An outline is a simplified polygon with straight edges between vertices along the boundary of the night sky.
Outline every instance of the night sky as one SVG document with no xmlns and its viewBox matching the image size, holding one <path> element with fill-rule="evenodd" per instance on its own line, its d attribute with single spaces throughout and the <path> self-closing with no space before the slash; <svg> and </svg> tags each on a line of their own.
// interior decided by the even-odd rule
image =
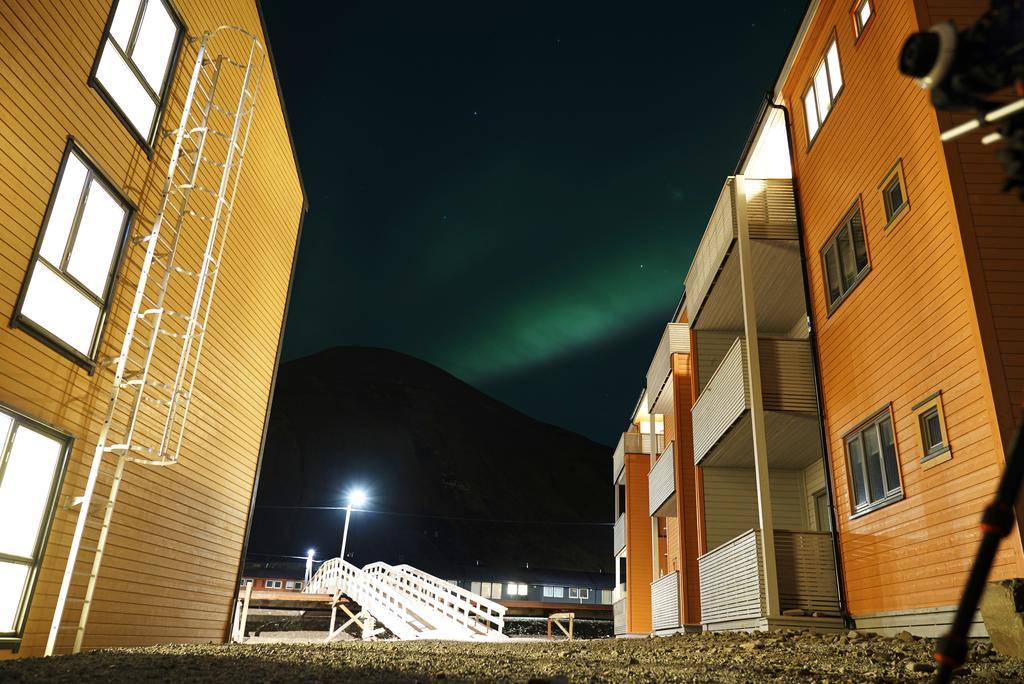
<svg viewBox="0 0 1024 684">
<path fill-rule="evenodd" d="M 685 273 L 725 176 L 732 172 L 763 95 L 774 80 L 807 3 L 803 1 L 704 3 L 678 2 L 317 2 L 263 0 L 264 10 L 309 201 L 285 338 L 285 361 L 339 344 L 392 348 L 427 360 L 528 414 L 610 444 L 626 425 L 663 326 L 677 305 Z"/>
</svg>

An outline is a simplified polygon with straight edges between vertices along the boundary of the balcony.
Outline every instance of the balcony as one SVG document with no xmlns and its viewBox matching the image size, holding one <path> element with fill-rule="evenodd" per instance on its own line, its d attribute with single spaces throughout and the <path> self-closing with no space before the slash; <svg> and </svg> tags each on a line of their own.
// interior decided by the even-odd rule
<svg viewBox="0 0 1024 684">
<path fill-rule="evenodd" d="M 615 635 L 625 634 L 628 628 L 627 621 L 627 599 L 624 597 L 613 603 L 613 631 Z"/>
<path fill-rule="evenodd" d="M 665 575 L 651 584 L 652 600 L 652 626 L 655 631 L 674 629 L 680 627 L 679 574 L 678 571 Z"/>
<path fill-rule="evenodd" d="M 660 515 L 674 515 L 674 511 L 667 511 L 675 493 L 675 472 L 674 443 L 670 443 L 663 452 L 648 475 L 649 512 L 651 516 Z"/>
<path fill-rule="evenodd" d="M 752 287 L 757 303 L 758 329 L 775 334 L 788 332 L 805 314 L 795 204 L 791 179 L 762 179 L 729 177 L 726 181 L 686 278 L 687 310 L 691 328 L 703 330 L 742 330 L 743 326 L 739 255 L 735 247 L 741 220 L 745 220 L 750 241 Z"/>
<path fill-rule="evenodd" d="M 625 549 L 626 545 L 625 522 L 625 515 L 621 514 L 614 524 L 613 531 L 613 556 L 619 556 Z"/>
<path fill-rule="evenodd" d="M 622 434 L 623 454 L 651 454 L 651 436 L 649 433 L 631 432 L 627 432 Z M 656 445 L 659 453 L 664 449 L 664 434 L 656 434 Z"/>
<path fill-rule="evenodd" d="M 651 401 L 651 413 L 668 413 L 672 399 L 667 382 L 672 372 L 672 353 L 690 353 L 690 344 L 689 325 L 680 323 L 669 323 L 666 327 L 647 374 L 647 390 L 648 396 Z"/>
<path fill-rule="evenodd" d="M 762 402 L 765 413 L 765 428 L 769 466 L 776 468 L 803 468 L 821 457 L 812 357 L 809 340 L 803 339 L 761 338 L 759 342 Z M 753 443 L 750 422 L 750 379 L 744 338 L 737 336 L 706 384 L 692 410 L 695 464 L 706 466 L 747 467 L 752 463 Z"/>
<path fill-rule="evenodd" d="M 621 437 L 613 453 L 613 465 L 612 480 L 613 484 L 619 484 L 623 472 L 625 461 L 625 434 L 629 433 L 624 433 Z"/>
<path fill-rule="evenodd" d="M 763 562 L 760 530 L 753 529 L 745 532 L 698 559 L 700 583 L 702 621 L 708 630 L 725 629 L 748 629 L 763 626 L 767 621 Z M 775 530 L 774 536 L 780 608 L 781 612 L 802 610 L 807 617 L 816 614 L 842 626 L 831 535 L 827 532 L 798 532 Z"/>
</svg>

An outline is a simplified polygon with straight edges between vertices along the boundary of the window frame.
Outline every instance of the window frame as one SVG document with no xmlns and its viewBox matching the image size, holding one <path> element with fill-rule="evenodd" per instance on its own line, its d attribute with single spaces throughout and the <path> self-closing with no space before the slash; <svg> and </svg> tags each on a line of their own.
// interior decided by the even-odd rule
<svg viewBox="0 0 1024 684">
<path fill-rule="evenodd" d="M 855 44 L 859 43 L 861 36 L 863 36 L 868 27 L 872 25 L 876 12 L 876 8 L 872 0 L 854 0 L 851 10 L 851 15 L 853 24 L 855 40 Z M 860 11 L 864 5 L 869 5 L 870 13 L 867 21 L 862 24 L 860 17 Z"/>
<path fill-rule="evenodd" d="M 907 214 L 911 209 L 901 157 L 889 170 L 878 185 L 878 190 L 881 196 L 886 220 L 886 224 L 882 230 L 886 232 Z M 887 191 L 894 181 L 898 183 L 901 191 L 903 203 L 892 211 L 889 205 L 889 200 Z"/>
<path fill-rule="evenodd" d="M 818 138 L 826 122 L 835 108 L 840 96 L 845 91 L 846 81 L 842 74 L 842 58 L 838 46 L 837 32 L 834 28 L 819 59 L 815 62 L 807 83 L 802 92 L 800 100 L 801 106 L 805 111 L 803 121 L 807 135 L 807 151 L 809 152 L 815 142 Z M 825 66 L 829 89 L 830 103 L 828 111 L 823 118 L 817 106 L 818 101 L 815 83 L 815 77 L 823 63 Z M 842 82 L 836 91 L 832 93 L 832 76 L 827 62 L 830 49 L 834 44 L 840 69 L 840 78 Z M 815 89 L 815 107 L 814 111 L 818 124 L 812 136 L 807 121 L 807 114 L 806 95 Z"/>
<path fill-rule="evenodd" d="M 17 410 L 5 403 L 0 402 L 0 411 L 12 419 L 11 430 L 5 443 L 0 443 L 0 482 L 7 462 L 6 456 L 13 441 L 15 429 L 19 424 L 24 424 L 34 431 L 44 434 L 64 443 L 55 468 L 55 475 L 51 484 L 48 507 L 44 512 L 33 553 L 33 562 L 30 568 L 19 604 L 17 619 L 18 628 L 12 632 L 0 632 L 0 650 L 10 650 L 17 651 L 23 637 L 28 615 L 30 611 L 45 551 L 48 544 L 56 511 L 74 444 L 74 437 L 69 433 L 42 422 Z M 9 562 L 22 562 L 21 558 L 0 554 L 0 559 Z"/>
<path fill-rule="evenodd" d="M 139 71 L 135 64 L 112 38 L 110 33 L 117 7 L 121 0 L 113 0 L 97 49 L 87 81 L 87 85 L 96 91 L 146 153 L 148 160 L 153 158 L 159 134 L 169 101 L 170 92 L 188 31 L 188 27 L 173 0 L 141 0 L 135 22 L 132 27 L 132 40 L 137 36 L 139 16 L 143 15 L 148 2 L 162 2 L 177 27 L 172 51 L 168 63 L 161 92 L 157 93 L 151 91 L 145 78 Z M 152 130 L 148 139 L 139 132 L 115 99 L 97 78 L 97 72 L 105 44 L 108 39 L 147 92 L 157 97 Z"/>
<path fill-rule="evenodd" d="M 831 317 L 842 304 L 856 289 L 872 270 L 871 257 L 868 235 L 861 198 L 859 196 L 844 214 L 842 219 L 830 234 L 819 251 L 819 255 L 822 271 L 822 280 L 824 287 L 827 309 L 826 316 Z M 830 295 L 828 268 L 826 254 L 830 247 L 837 245 L 839 236 L 843 229 L 850 225 L 853 217 L 859 213 L 861 220 L 861 228 L 864 239 L 864 248 L 866 263 L 854 277 L 849 286 L 833 302 Z M 841 267 L 840 263 L 840 278 L 842 278 Z"/>
<path fill-rule="evenodd" d="M 126 257 L 129 238 L 137 213 L 137 205 L 126 197 L 119 187 L 96 161 L 82 147 L 73 136 L 69 136 L 66 143 L 30 259 L 27 265 L 21 286 L 9 324 L 11 328 L 20 329 L 83 368 L 91 375 L 95 372 L 99 351 L 106 329 L 124 261 Z M 62 279 L 84 296 L 99 306 L 100 310 L 89 356 L 84 354 L 69 343 L 47 330 L 24 315 L 22 310 L 33 268 L 41 256 L 41 250 L 50 219 L 71 154 L 75 153 L 87 168 L 86 184 L 94 175 L 127 211 L 107 278 L 106 290 L 103 297 L 98 297 L 72 275 L 64 272 L 59 265 L 53 267 Z M 76 229 L 74 224 L 68 238 L 69 242 L 76 236 Z"/>
<path fill-rule="evenodd" d="M 914 416 L 920 442 L 921 456 L 919 460 L 923 468 L 927 469 L 951 460 L 952 455 L 942 401 L 941 389 L 912 406 L 912 412 Z M 940 433 L 942 440 L 938 445 L 928 449 L 924 420 L 927 415 L 933 411 L 937 414 L 939 423 Z"/>
<path fill-rule="evenodd" d="M 902 466 L 891 403 L 875 412 L 841 436 L 846 468 L 846 476 L 851 514 L 848 519 L 855 519 L 898 502 L 906 498 L 902 482 Z M 856 492 L 852 471 L 853 467 L 850 455 L 849 442 L 854 437 L 861 438 L 863 432 L 872 427 L 880 434 L 879 425 L 888 420 L 893 438 L 893 447 L 897 479 L 897 489 L 888 492 L 882 497 L 872 502 L 871 497 L 869 476 L 867 472 L 867 460 L 866 451 L 862 453 L 863 467 L 863 474 L 868 502 L 858 507 L 856 500 Z M 884 482 L 888 479 L 883 461 L 879 465 Z M 879 442 L 880 455 L 883 447 Z"/>
</svg>

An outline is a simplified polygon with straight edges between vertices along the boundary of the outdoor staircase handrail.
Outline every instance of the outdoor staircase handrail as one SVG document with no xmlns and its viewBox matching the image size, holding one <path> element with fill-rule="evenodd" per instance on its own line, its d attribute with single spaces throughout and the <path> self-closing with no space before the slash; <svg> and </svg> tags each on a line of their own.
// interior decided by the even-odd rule
<svg viewBox="0 0 1024 684">
<path fill-rule="evenodd" d="M 503 632 L 504 622 L 504 617 L 507 607 L 418 569 L 405 564 L 394 566 L 396 570 L 412 575 L 443 592 L 459 598 L 460 603 L 465 603 L 467 611 L 478 616 L 483 622 L 490 623 L 499 632 Z"/>
<path fill-rule="evenodd" d="M 342 593 L 357 603 L 398 637 L 404 639 L 412 639 L 419 637 L 419 632 L 411 623 L 416 619 L 408 613 L 403 595 L 384 583 L 373 580 L 360 568 L 339 558 L 335 558 L 324 562 L 304 588 L 304 593 Z"/>
</svg>

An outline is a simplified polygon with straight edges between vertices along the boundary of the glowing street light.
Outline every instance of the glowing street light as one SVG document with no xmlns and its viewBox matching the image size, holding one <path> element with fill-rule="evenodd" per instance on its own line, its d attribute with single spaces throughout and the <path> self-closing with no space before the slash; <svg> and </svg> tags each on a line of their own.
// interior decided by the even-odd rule
<svg viewBox="0 0 1024 684">
<path fill-rule="evenodd" d="M 312 575 L 312 569 L 314 554 L 314 549 L 309 549 L 306 560 L 305 577 L 305 581 L 307 584 L 310 580 Z"/>
<path fill-rule="evenodd" d="M 361 489 L 357 488 L 349 492 L 348 502 L 345 508 L 346 513 L 341 550 L 341 559 L 344 560 L 351 513 L 354 506 L 358 508 L 365 504 L 367 499 L 367 494 Z"/>
</svg>

